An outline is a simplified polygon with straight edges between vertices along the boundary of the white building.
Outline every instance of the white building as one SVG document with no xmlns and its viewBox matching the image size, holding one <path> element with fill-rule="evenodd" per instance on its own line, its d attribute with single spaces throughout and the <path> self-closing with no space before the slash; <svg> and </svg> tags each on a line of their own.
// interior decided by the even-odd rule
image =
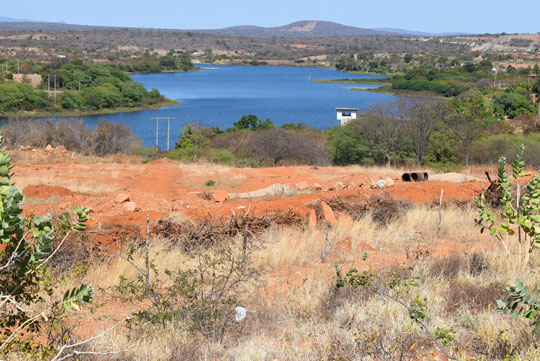
<svg viewBox="0 0 540 361">
<path fill-rule="evenodd" d="M 336 108 L 337 114 L 337 118 L 341 123 L 341 125 L 344 125 L 352 119 L 357 119 L 358 117 L 358 108 Z"/>
</svg>

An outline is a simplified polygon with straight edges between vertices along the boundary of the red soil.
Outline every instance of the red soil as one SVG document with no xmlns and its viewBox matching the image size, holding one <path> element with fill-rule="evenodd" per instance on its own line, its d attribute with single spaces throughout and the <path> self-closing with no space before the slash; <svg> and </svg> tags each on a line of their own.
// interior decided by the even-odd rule
<svg viewBox="0 0 540 361">
<path fill-rule="evenodd" d="M 75 208 L 79 203 L 91 209 L 90 229 L 106 238 L 109 244 L 119 242 L 118 230 L 123 227 L 144 231 L 147 213 L 153 221 L 173 212 L 179 212 L 188 218 L 199 219 L 206 217 L 226 217 L 247 212 L 258 215 L 273 211 L 293 211 L 307 218 L 311 209 L 305 203 L 348 195 L 356 195 L 362 197 L 387 196 L 415 203 L 431 203 L 439 201 L 441 189 L 444 188 L 444 202 L 457 201 L 469 201 L 482 190 L 481 183 L 475 182 L 456 183 L 438 182 L 404 183 L 396 179 L 394 186 L 384 189 L 373 189 L 369 186 L 379 178 L 369 173 L 359 173 L 359 169 L 324 167 L 310 167 L 306 166 L 250 169 L 229 168 L 207 164 L 181 165 L 177 163 L 161 160 L 146 164 L 112 163 L 90 164 L 71 160 L 60 162 L 45 157 L 39 164 L 20 162 L 16 164 L 16 181 L 29 201 L 25 206 L 25 212 L 57 214 Z M 291 196 L 274 197 L 270 196 L 250 199 L 229 199 L 223 202 L 204 199 L 200 196 L 202 192 L 220 193 L 247 192 L 264 188 L 274 184 L 285 184 L 294 188 L 300 181 L 311 185 L 320 183 L 321 191 L 305 190 Z M 130 202 L 135 202 L 135 211 L 129 211 L 124 203 L 115 203 L 116 195 L 121 192 L 127 193 Z M 205 187 L 205 182 L 211 179 L 217 183 L 212 187 Z"/>
</svg>

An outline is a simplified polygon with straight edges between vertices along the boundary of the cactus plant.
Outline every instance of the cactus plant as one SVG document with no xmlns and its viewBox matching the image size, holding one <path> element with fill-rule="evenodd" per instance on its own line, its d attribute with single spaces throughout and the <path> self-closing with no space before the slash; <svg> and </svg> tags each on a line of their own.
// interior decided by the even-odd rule
<svg viewBox="0 0 540 361">
<path fill-rule="evenodd" d="M 481 232 L 487 230 L 500 241 L 509 255 L 512 253 L 512 240 L 516 241 L 522 269 L 526 267 L 531 253 L 535 249 L 540 248 L 540 174 L 535 175 L 522 190 L 521 181 L 525 175 L 525 164 L 522 159 L 524 149 L 522 145 L 512 165 L 512 171 L 513 181 L 506 171 L 507 162 L 505 157 L 501 157 L 498 163 L 498 182 L 501 193 L 500 199 L 501 209 L 495 210 L 486 206 L 484 195 L 474 198 L 480 216 L 475 221 Z"/>
<path fill-rule="evenodd" d="M 43 307 L 46 295 L 52 295 L 53 289 L 43 280 L 47 264 L 73 232 L 85 232 L 88 218 L 88 209 L 80 206 L 71 213 L 63 214 L 64 223 L 62 229 L 58 229 L 49 215 L 36 217 L 31 215 L 27 218 L 22 217 L 22 206 L 25 199 L 20 190 L 16 188 L 12 181 L 13 176 L 11 158 L 3 146 L 3 139 L 0 135 L 0 243 L 3 249 L 0 254 L 0 353 L 16 348 L 16 345 L 29 345 L 24 339 L 29 339 L 40 330 L 42 322 L 50 317 L 50 312 Z M 83 305 L 92 301 L 93 290 L 92 286 L 82 285 L 66 292 L 60 303 L 66 312 L 77 310 Z"/>
</svg>

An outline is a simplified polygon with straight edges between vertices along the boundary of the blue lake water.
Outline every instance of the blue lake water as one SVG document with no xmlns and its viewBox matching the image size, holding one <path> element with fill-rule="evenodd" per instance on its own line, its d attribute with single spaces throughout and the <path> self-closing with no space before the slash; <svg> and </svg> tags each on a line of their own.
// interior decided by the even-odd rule
<svg viewBox="0 0 540 361">
<path fill-rule="evenodd" d="M 100 118 L 106 118 L 111 121 L 118 121 L 132 127 L 133 132 L 142 138 L 146 146 L 155 145 L 155 121 L 151 117 L 176 117 L 171 122 L 171 145 L 176 140 L 179 132 L 186 123 L 197 122 L 210 126 L 218 126 L 224 129 L 230 126 L 244 115 L 254 114 L 263 119 L 269 118 L 277 125 L 292 122 L 302 122 L 315 128 L 326 129 L 338 124 L 335 107 L 356 107 L 364 110 L 374 103 L 385 102 L 394 99 L 393 95 L 355 91 L 349 88 L 373 88 L 378 86 L 372 85 L 322 83 L 311 81 L 317 79 L 365 78 L 378 77 L 371 75 L 350 74 L 326 68 L 259 66 L 232 66 L 200 65 L 206 70 L 184 73 L 139 74 L 131 76 L 137 81 L 142 83 L 149 89 L 156 88 L 168 98 L 182 101 L 179 104 L 157 110 L 84 117 L 85 122 L 90 126 L 95 125 Z M 166 147 L 167 120 L 159 123 L 159 144 L 162 149 Z"/>
</svg>

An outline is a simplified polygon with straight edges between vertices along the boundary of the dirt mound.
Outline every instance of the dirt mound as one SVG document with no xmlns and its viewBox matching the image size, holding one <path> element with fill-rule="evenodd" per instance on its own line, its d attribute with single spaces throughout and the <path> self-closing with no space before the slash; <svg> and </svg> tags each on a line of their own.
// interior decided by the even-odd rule
<svg viewBox="0 0 540 361">
<path fill-rule="evenodd" d="M 32 185 L 24 188 L 23 193 L 27 198 L 49 198 L 54 196 L 63 197 L 74 195 L 75 193 L 65 188 L 60 186 L 38 185 Z"/>
<path fill-rule="evenodd" d="M 479 178 L 459 173 L 445 173 L 443 174 L 435 174 L 430 176 L 430 180 L 433 181 L 454 182 L 466 182 L 473 181 L 481 182 L 485 181 Z"/>
<path fill-rule="evenodd" d="M 287 185 L 281 184 L 274 184 L 270 186 L 262 189 L 249 192 L 239 193 L 231 193 L 228 197 L 232 199 L 239 198 L 247 198 L 268 197 L 266 196 L 275 197 L 281 196 L 293 193 L 293 189 Z"/>
</svg>

